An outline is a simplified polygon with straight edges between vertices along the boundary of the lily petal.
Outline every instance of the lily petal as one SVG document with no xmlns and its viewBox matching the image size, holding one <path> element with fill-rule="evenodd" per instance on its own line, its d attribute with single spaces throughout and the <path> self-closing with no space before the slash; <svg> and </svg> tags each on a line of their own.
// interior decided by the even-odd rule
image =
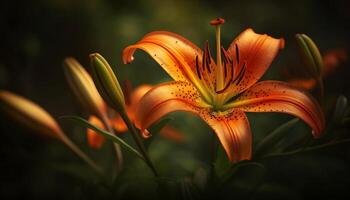
<svg viewBox="0 0 350 200">
<path fill-rule="evenodd" d="M 200 115 L 203 120 L 214 130 L 225 150 L 228 157 L 230 161 L 236 162 L 242 160 L 247 160 L 251 159 L 252 149 L 252 137 L 249 122 L 244 112 L 236 109 L 232 109 L 224 114 L 214 114 L 214 115 L 209 112 L 201 112 Z"/>
<path fill-rule="evenodd" d="M 199 94 L 195 88 L 190 83 L 177 81 L 173 81 L 171 82 L 167 82 L 154 87 L 141 99 L 136 111 L 135 125 L 143 131 L 148 127 L 159 119 L 166 114 L 176 111 L 180 110 L 185 111 L 190 111 L 194 109 L 193 107 L 199 106 L 202 101 Z"/>
<path fill-rule="evenodd" d="M 250 159 L 251 155 L 251 134 L 248 121 L 244 113 L 241 111 L 235 109 L 231 109 L 230 111 L 223 114 L 217 113 L 212 113 L 210 108 L 204 107 L 196 100 L 200 97 L 198 95 L 190 84 L 183 82 L 170 82 L 155 87 L 146 94 L 141 100 L 137 112 L 135 124 L 143 133 L 144 137 L 148 136 L 147 128 L 164 116 L 172 112 L 179 111 L 184 111 L 192 113 L 199 116 L 214 130 L 223 146 L 230 160 L 235 161 L 246 159 Z"/>
<path fill-rule="evenodd" d="M 187 81 L 187 76 L 184 70 L 185 67 L 192 69 L 193 73 L 195 70 L 195 59 L 197 55 L 200 59 L 202 56 L 202 50 L 192 43 L 183 37 L 174 33 L 169 32 L 165 31 L 156 31 L 148 34 L 143 37 L 140 41 L 133 45 L 126 47 L 123 51 L 123 61 L 125 64 L 133 61 L 133 55 L 136 49 L 141 49 L 145 51 L 153 57 L 161 66 L 174 80 L 183 81 Z"/>
<path fill-rule="evenodd" d="M 152 89 L 152 86 L 148 85 L 141 85 L 136 88 L 135 88 L 131 94 L 130 101 L 131 101 L 129 107 L 128 106 L 129 113 L 128 111 L 129 118 L 133 121 L 135 117 L 135 115 L 136 109 L 138 105 L 141 98 L 151 89 Z"/>
<path fill-rule="evenodd" d="M 228 104 L 227 107 L 240 109 L 247 112 L 278 112 L 287 113 L 297 117 L 301 119 L 309 125 L 313 130 L 313 134 L 315 137 L 319 137 L 325 126 L 325 122 L 323 114 L 321 109 L 319 105 L 313 97 L 299 89 L 288 84 L 284 82 L 276 81 L 263 81 L 256 84 L 246 91 L 241 95 L 232 103 Z"/>
<path fill-rule="evenodd" d="M 155 31 L 157 32 L 152 32 L 144 36 L 140 41 L 133 45 L 126 47 L 123 51 L 123 63 L 130 63 L 133 59 L 133 55 L 136 49 L 141 49 L 150 54 L 157 63 L 176 81 L 191 82 L 199 91 L 208 102 L 210 101 L 210 92 L 208 88 L 211 76 L 205 76 L 206 85 L 202 82 L 200 76 L 197 71 L 196 66 L 202 64 L 202 50 L 188 40 L 181 36 L 174 33 L 163 31 Z M 210 59 L 212 70 L 215 69 L 214 63 L 210 57 Z"/>
<path fill-rule="evenodd" d="M 104 142 L 105 142 L 105 138 L 101 135 L 97 133 L 91 129 L 87 129 L 87 137 L 88 143 L 91 148 L 97 149 L 101 148 Z M 96 117 L 92 115 L 92 116 L 89 117 L 89 123 L 93 125 L 99 127 L 97 128 L 105 129 L 105 128 L 102 122 Z"/>
<path fill-rule="evenodd" d="M 127 126 L 122 118 L 119 114 L 115 114 L 117 115 L 112 119 L 110 120 L 113 127 L 118 133 L 126 132 L 128 130 Z"/>
<path fill-rule="evenodd" d="M 235 71 L 239 73 L 245 64 L 246 69 L 242 79 L 237 86 L 232 84 L 231 94 L 228 99 L 243 91 L 247 89 L 259 80 L 268 68 L 276 56 L 279 50 L 284 47 L 284 39 L 276 39 L 265 34 L 264 35 L 255 33 L 252 29 L 247 29 L 240 34 L 231 44 L 228 49 L 229 54 L 235 63 Z"/>
</svg>

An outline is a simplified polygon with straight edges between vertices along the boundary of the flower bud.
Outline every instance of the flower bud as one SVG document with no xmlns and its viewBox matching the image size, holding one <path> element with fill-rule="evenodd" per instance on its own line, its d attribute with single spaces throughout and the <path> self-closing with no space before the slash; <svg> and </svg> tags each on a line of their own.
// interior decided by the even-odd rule
<svg viewBox="0 0 350 200">
<path fill-rule="evenodd" d="M 301 52 L 301 54 L 305 63 L 312 74 L 315 78 L 318 78 L 321 74 L 321 73 L 323 66 L 323 60 L 318 48 L 311 38 L 304 34 L 297 34 L 296 37 L 297 43 Z"/>
<path fill-rule="evenodd" d="M 55 120 L 42 108 L 36 104 L 22 97 L 7 91 L 0 91 L 0 110 L 1 110 L 9 115 L 15 120 L 27 127 L 35 131 L 39 134 L 59 139 L 61 131 L 59 126 Z"/>
<path fill-rule="evenodd" d="M 123 93 L 119 83 L 113 71 L 108 63 L 100 54 L 96 53 L 90 55 L 92 69 L 93 79 L 99 92 L 104 100 L 113 108 L 117 110 L 119 112 L 125 113 L 125 101 Z"/>
<path fill-rule="evenodd" d="M 76 96 L 84 107 L 86 109 L 92 114 L 101 117 L 104 109 L 104 103 L 100 95 L 97 90 L 95 85 L 91 77 L 88 73 L 80 64 L 76 59 L 72 58 L 66 58 L 64 62 L 64 69 L 66 77 L 68 81 Z"/>
</svg>

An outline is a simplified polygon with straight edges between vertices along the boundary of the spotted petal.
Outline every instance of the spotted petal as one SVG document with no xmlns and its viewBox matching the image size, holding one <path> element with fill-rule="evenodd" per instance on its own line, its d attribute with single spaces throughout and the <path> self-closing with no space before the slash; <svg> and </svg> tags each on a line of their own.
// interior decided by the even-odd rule
<svg viewBox="0 0 350 200">
<path fill-rule="evenodd" d="M 325 124 L 324 117 L 321 109 L 317 102 L 310 95 L 303 91 L 284 82 L 276 81 L 263 81 L 256 84 L 246 91 L 240 96 L 232 103 L 228 104 L 227 107 L 234 108 L 249 112 L 276 112 L 287 113 L 297 117 L 304 121 L 313 129 L 313 133 L 315 137 L 319 137 L 324 128 Z"/>
<path fill-rule="evenodd" d="M 130 105 L 128 105 L 128 110 L 129 110 L 128 114 L 130 119 L 133 121 L 135 117 L 135 115 L 136 109 L 138 105 L 140 100 L 152 87 L 151 85 L 140 85 L 132 91 L 130 99 Z"/>
<path fill-rule="evenodd" d="M 198 47 L 186 39 L 181 36 L 174 33 L 163 31 L 155 31 L 157 32 L 152 32 L 144 36 L 140 41 L 133 45 L 126 47 L 123 51 L 123 63 L 130 63 L 134 59 L 133 55 L 136 49 L 141 49 L 151 55 L 171 77 L 175 80 L 182 81 L 188 81 L 188 76 L 186 68 L 195 73 L 195 60 L 196 56 L 202 57 L 202 51 Z"/>
<path fill-rule="evenodd" d="M 157 32 L 152 32 L 143 37 L 140 41 L 133 45 L 126 47 L 123 51 L 123 63 L 130 63 L 133 59 L 133 55 L 136 49 L 141 49 L 151 55 L 155 61 L 159 63 L 162 68 L 176 81 L 191 82 L 199 91 L 207 101 L 210 101 L 210 92 L 208 88 L 214 80 L 211 72 L 209 76 L 206 72 L 204 77 L 205 83 L 202 82 L 198 71 L 203 69 L 197 69 L 202 63 L 202 50 L 192 43 L 183 37 L 174 33 L 163 31 L 155 31 Z M 210 57 L 211 67 L 211 71 L 215 71 L 215 64 Z"/>
<path fill-rule="evenodd" d="M 265 34 L 264 35 L 255 33 L 252 29 L 247 29 L 238 36 L 232 43 L 228 48 L 228 52 L 234 62 L 235 66 L 235 71 L 240 72 L 244 65 L 246 68 L 243 77 L 237 86 L 233 85 L 232 86 L 229 98 L 247 89 L 259 80 L 268 68 L 276 56 L 279 50 L 284 47 L 284 39 L 276 39 Z"/>
<path fill-rule="evenodd" d="M 146 94 L 141 100 L 137 110 L 136 121 L 136 126 L 140 128 L 146 136 L 148 134 L 146 129 L 161 118 L 169 113 L 177 111 L 184 111 L 192 113 L 201 117 L 216 133 L 228 156 L 231 161 L 237 161 L 251 158 L 251 134 L 248 121 L 244 113 L 236 109 L 232 109 L 224 113 L 212 113 L 210 108 L 204 106 L 198 101 L 199 95 L 190 84 L 183 82 L 169 82 L 155 87 Z"/>
</svg>

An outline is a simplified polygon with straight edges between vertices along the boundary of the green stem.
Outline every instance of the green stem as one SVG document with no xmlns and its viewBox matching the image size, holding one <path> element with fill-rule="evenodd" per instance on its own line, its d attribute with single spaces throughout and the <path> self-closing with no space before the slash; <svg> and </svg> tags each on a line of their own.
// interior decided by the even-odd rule
<svg viewBox="0 0 350 200">
<path fill-rule="evenodd" d="M 120 112 L 120 114 L 127 126 L 129 131 L 130 131 L 135 142 L 141 152 L 141 153 L 144 158 L 146 163 L 150 168 L 155 176 L 157 177 L 158 175 L 158 173 L 155 168 L 147 153 L 147 151 L 140 137 L 138 132 L 135 128 L 133 124 L 128 117 L 125 112 Z"/>
<path fill-rule="evenodd" d="M 103 170 L 88 156 L 67 137 L 62 131 L 60 131 L 59 136 L 63 143 L 68 146 L 71 150 L 83 160 L 93 169 L 97 172 L 96 173 L 103 176 Z"/>
<path fill-rule="evenodd" d="M 115 148 L 116 158 L 116 164 L 117 168 L 113 177 L 116 177 L 116 174 L 121 171 L 121 170 L 123 167 L 123 156 L 120 145 L 116 143 L 113 142 L 114 148 Z M 102 118 L 102 121 L 108 132 L 109 132 L 116 136 L 114 131 L 110 124 L 108 119 L 106 115 L 104 115 L 100 118 Z"/>
<path fill-rule="evenodd" d="M 212 135 L 212 158 L 210 168 L 210 182 L 213 183 L 214 183 L 215 179 L 215 162 L 217 158 L 218 145 L 217 138 L 216 134 L 214 132 Z"/>
<path fill-rule="evenodd" d="M 257 145 L 254 155 L 255 158 L 259 157 L 268 151 L 268 149 L 274 146 L 277 142 L 281 140 L 284 135 L 283 133 L 288 129 L 295 125 L 299 120 L 298 118 L 294 118 L 281 125 L 275 129 L 270 133 Z"/>
<path fill-rule="evenodd" d="M 264 158 L 279 156 L 293 155 L 298 153 L 305 152 L 313 151 L 322 149 L 328 147 L 334 146 L 336 145 L 350 142 L 350 139 L 343 139 L 345 140 L 337 141 L 336 141 L 320 145 L 319 145 L 312 147 L 305 148 L 299 149 L 293 151 L 282 153 L 271 154 L 263 157 Z"/>
</svg>

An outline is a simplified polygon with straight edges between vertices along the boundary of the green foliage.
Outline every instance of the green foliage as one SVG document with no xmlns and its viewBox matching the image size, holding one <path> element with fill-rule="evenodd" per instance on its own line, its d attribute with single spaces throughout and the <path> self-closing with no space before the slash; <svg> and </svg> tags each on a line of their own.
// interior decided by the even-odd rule
<svg viewBox="0 0 350 200">
<path fill-rule="evenodd" d="M 135 149 L 124 141 L 118 137 L 114 135 L 91 124 L 89 122 L 82 118 L 77 116 L 64 116 L 66 117 L 61 117 L 61 119 L 65 119 L 74 121 L 76 124 L 93 130 L 110 140 L 120 145 L 121 145 L 121 147 L 128 151 L 132 153 L 141 159 L 144 160 L 143 156 Z"/>
</svg>

